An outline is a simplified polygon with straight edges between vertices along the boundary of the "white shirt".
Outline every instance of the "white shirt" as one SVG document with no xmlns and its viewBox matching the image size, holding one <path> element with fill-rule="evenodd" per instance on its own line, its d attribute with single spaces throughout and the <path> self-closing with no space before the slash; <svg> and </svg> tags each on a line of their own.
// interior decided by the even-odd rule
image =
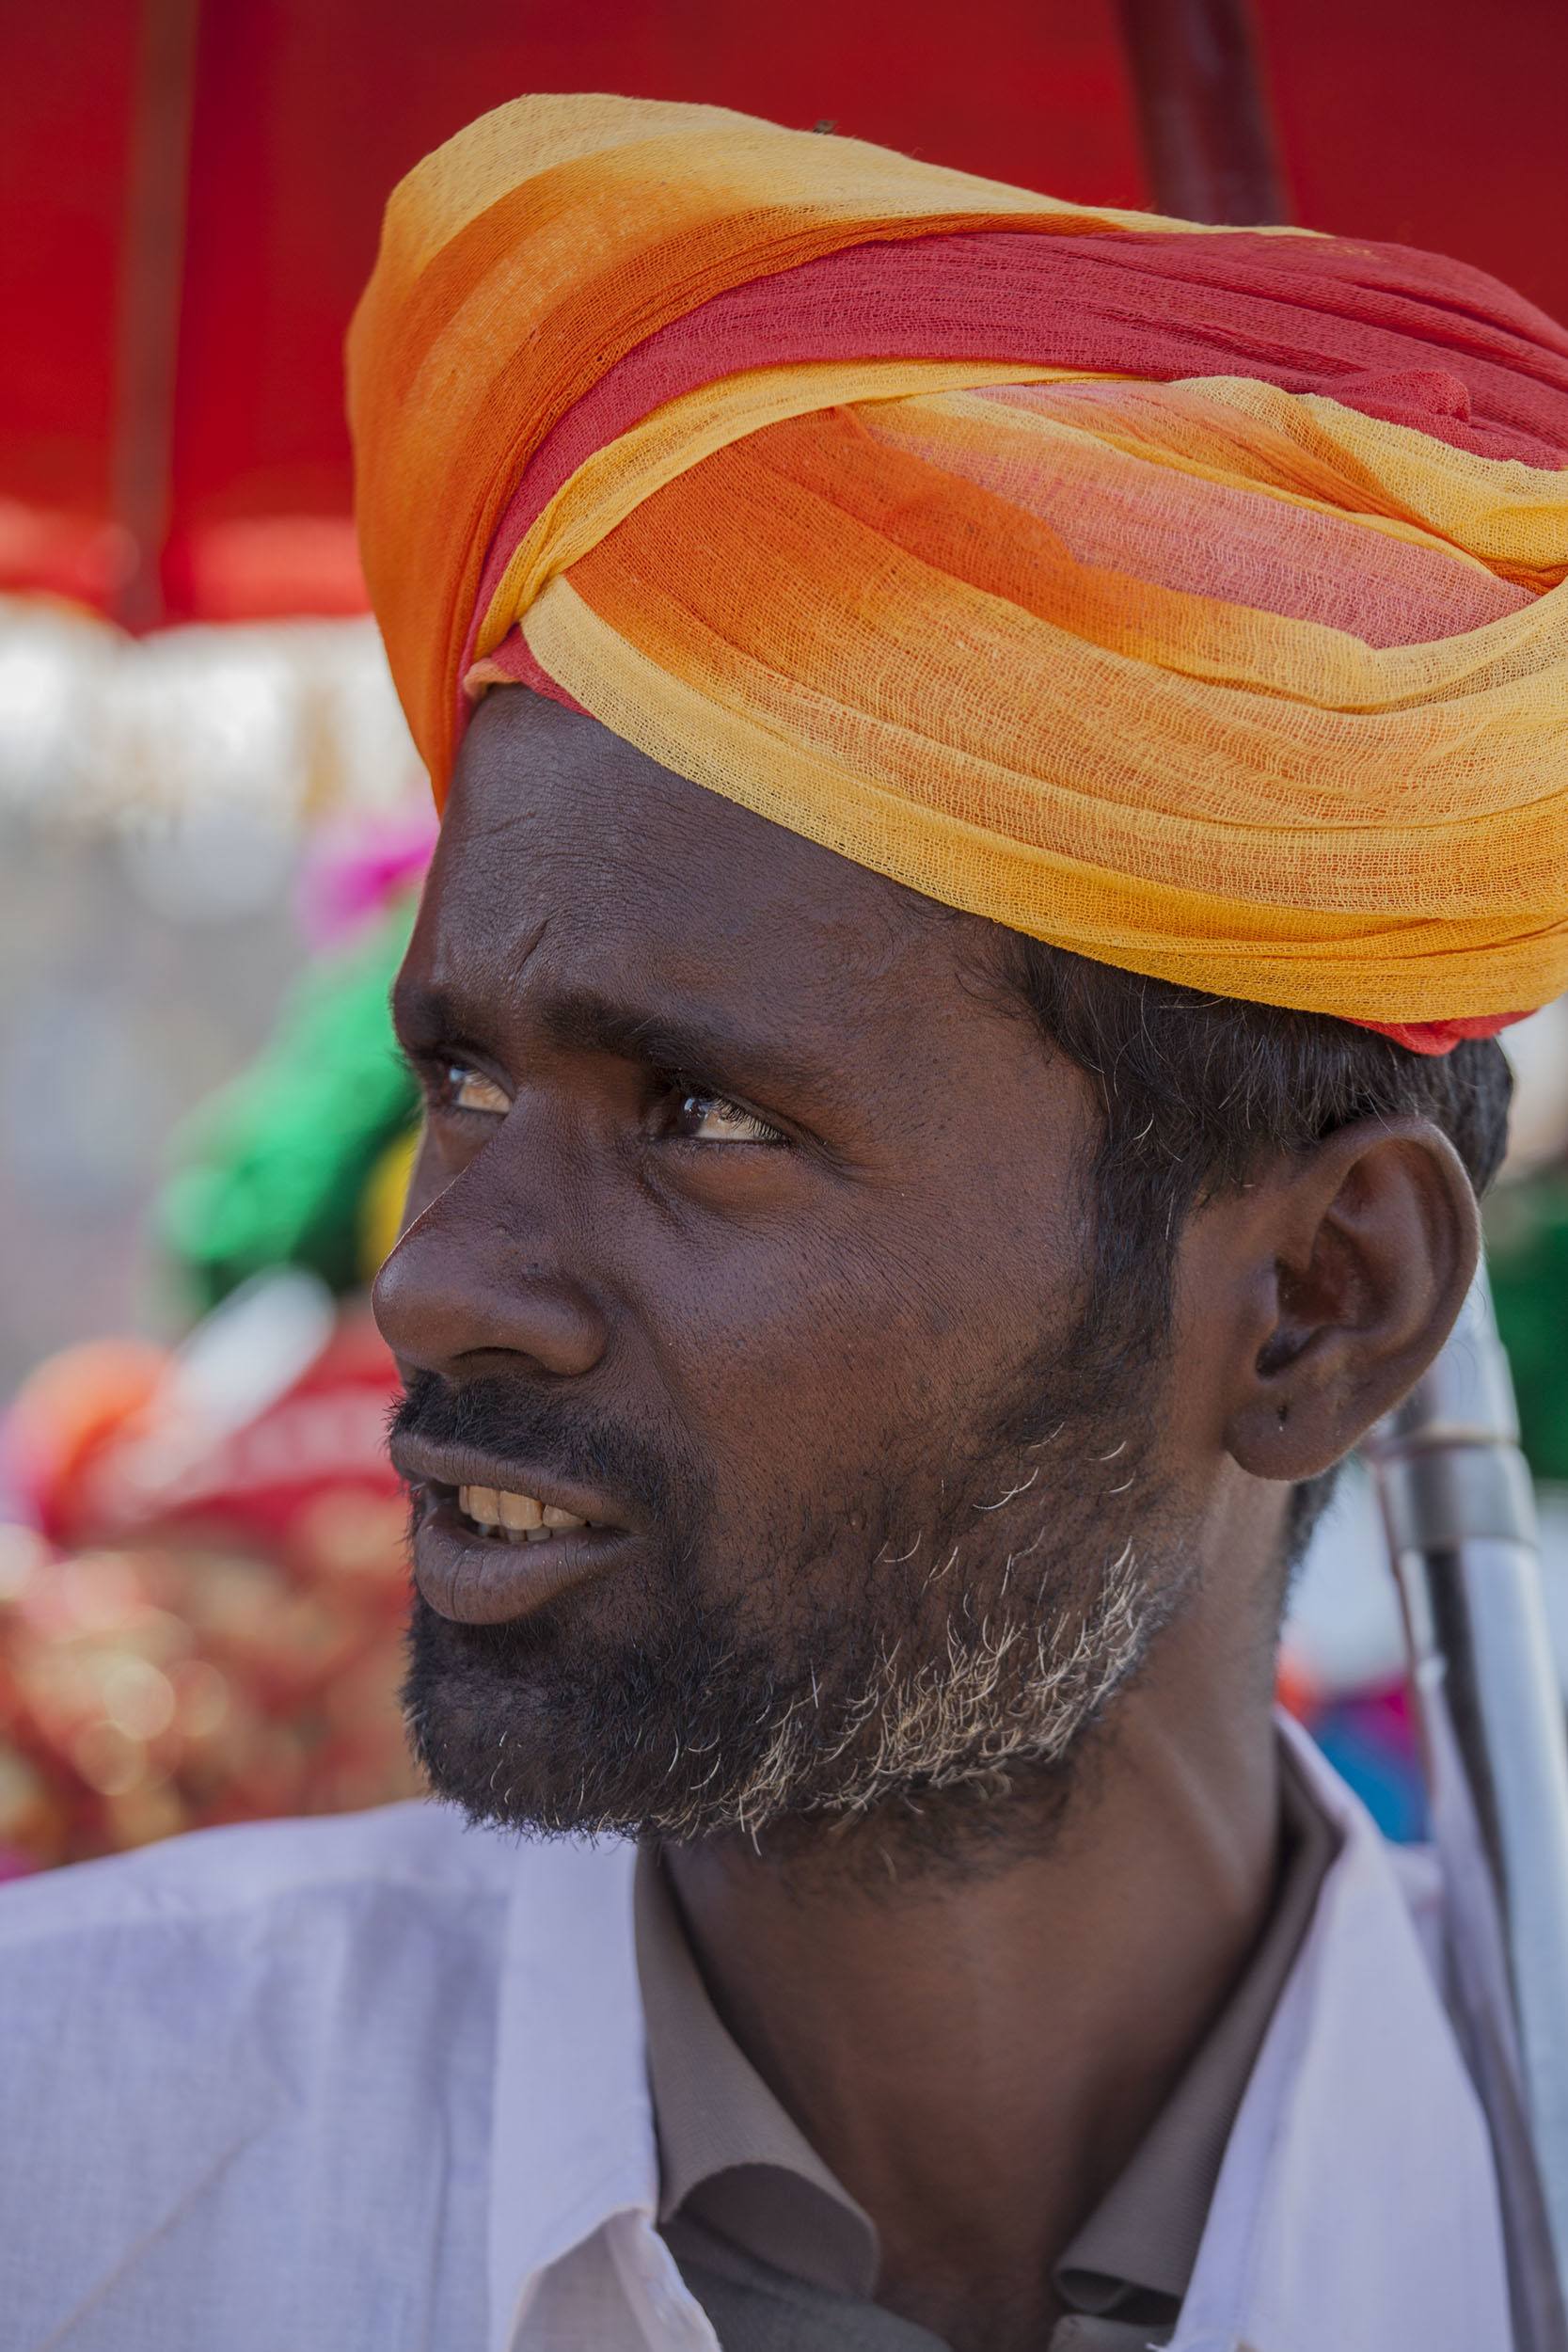
<svg viewBox="0 0 1568 2352">
<path fill-rule="evenodd" d="M 630 1849 L 466 1832 L 451 1811 L 418 1803 L 358 1816 L 216 1830 L 0 1891 L 0 2346 L 6 2352 L 699 2352 L 717 2342 L 654 2228 L 658 2187 L 633 1944 Z M 1228 2148 L 1172 2352 L 1505 2352 L 1511 2340 L 1497 2197 L 1487 2133 L 1428 1964 L 1437 1928 L 1431 1871 L 1397 1861 L 1352 1794 L 1293 1734 L 1342 1843 L 1253 2074 Z"/>
</svg>

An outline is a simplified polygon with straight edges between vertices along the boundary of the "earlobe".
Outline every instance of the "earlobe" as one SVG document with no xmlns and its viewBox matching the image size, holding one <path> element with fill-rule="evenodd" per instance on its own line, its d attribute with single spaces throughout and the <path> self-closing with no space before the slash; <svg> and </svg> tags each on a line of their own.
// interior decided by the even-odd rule
<svg viewBox="0 0 1568 2352">
<path fill-rule="evenodd" d="M 1254 1294 L 1263 1301 L 1263 1337 L 1240 1373 L 1240 1390 L 1226 1435 L 1228 1450 L 1240 1467 L 1259 1478 L 1291 1482 L 1316 1475 L 1339 1459 L 1414 1384 L 1446 1340 L 1472 1279 L 1480 1247 L 1479 1214 L 1467 1173 L 1449 1139 L 1426 1120 L 1357 1120 L 1262 1179 L 1269 1214 L 1248 1221 L 1259 1253 Z"/>
</svg>

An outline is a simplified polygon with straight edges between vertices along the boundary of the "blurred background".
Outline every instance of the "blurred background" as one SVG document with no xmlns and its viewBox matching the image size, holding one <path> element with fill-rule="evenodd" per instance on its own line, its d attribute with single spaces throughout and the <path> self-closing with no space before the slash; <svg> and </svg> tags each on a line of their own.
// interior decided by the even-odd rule
<svg viewBox="0 0 1568 2352">
<path fill-rule="evenodd" d="M 0 306 L 13 324 L 0 376 L 0 1875 L 112 1850 L 207 1821 L 370 1804 L 408 1790 L 394 1699 L 404 1589 L 401 1508 L 380 1450 L 391 1370 L 366 1313 L 365 1284 L 394 1234 L 414 1112 L 384 1009 L 434 828 L 371 622 L 355 555 L 340 351 L 391 183 L 464 121 L 524 89 L 595 88 L 707 101 L 867 138 L 1084 200 L 1253 219 L 1201 136 L 1206 119 L 1274 193 L 1275 218 L 1443 248 L 1508 278 L 1545 309 L 1568 317 L 1568 17 L 1558 0 L 1497 0 L 1482 23 L 1454 0 L 796 0 L 786 11 L 710 0 L 517 0 L 504 12 L 457 0 L 80 0 L 71 8 L 6 11 L 0 87 Z M 1542 1502 L 1558 1659 L 1568 1668 L 1568 1009 L 1558 1005 L 1509 1034 L 1521 1085 L 1514 1152 L 1489 1216 L 1495 1279 Z M 1365 1482 L 1352 1471 L 1303 1576 L 1285 1653 L 1283 1690 L 1396 1836 L 1421 1829 L 1393 1587 Z M 1175 142 L 1166 100 L 1180 86 L 1196 135 Z"/>
</svg>

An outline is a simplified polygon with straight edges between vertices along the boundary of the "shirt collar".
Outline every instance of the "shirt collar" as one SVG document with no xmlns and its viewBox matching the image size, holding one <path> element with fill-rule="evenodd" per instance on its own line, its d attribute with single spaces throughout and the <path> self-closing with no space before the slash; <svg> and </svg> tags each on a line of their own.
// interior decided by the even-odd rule
<svg viewBox="0 0 1568 2352">
<path fill-rule="evenodd" d="M 1171 2352 L 1227 2352 L 1244 2344 L 1269 2352 L 1307 2352 L 1375 2341 L 1384 2352 L 1509 2342 L 1509 2305 L 1497 2195 L 1487 2124 L 1445 2010 L 1416 1915 L 1423 1910 L 1435 1930 L 1438 1895 L 1429 1862 L 1393 1855 L 1368 1813 L 1298 1727 L 1281 1719 L 1300 1769 L 1342 1839 L 1302 1949 L 1273 2018 L 1229 2141 Z"/>
<path fill-rule="evenodd" d="M 1275 1897 L 1257 1944 L 1215 2018 L 1129 2162 L 1073 2237 L 1056 2264 L 1056 2280 L 1069 2309 L 1109 2315 L 1135 2306 L 1139 2318 L 1174 2317 L 1192 2277 L 1225 2151 L 1252 2072 L 1339 1843 L 1339 1835 L 1307 1784 L 1290 1746 L 1281 1757 L 1283 1851 Z"/>
<path fill-rule="evenodd" d="M 543 2274 L 619 2213 L 653 2219 L 657 2195 L 657 2152 L 643 2058 L 632 1920 L 633 1848 L 620 1841 L 548 1840 L 532 1845 L 509 1905 L 506 1959 L 499 1986 L 495 2099 L 491 2131 L 490 2352 L 508 2352 Z"/>
<path fill-rule="evenodd" d="M 740 2242 L 749 2252 L 813 2283 L 864 2298 L 873 2295 L 880 2263 L 876 2226 L 829 2169 L 725 2028 L 701 1978 L 671 1887 L 655 1849 L 645 1848 L 638 1856 L 635 1902 L 637 1963 L 644 2014 L 647 2059 L 659 2152 L 659 2220 L 666 2224 L 682 2214 Z"/>
<path fill-rule="evenodd" d="M 1299 1731 L 1285 1725 L 1303 1773 L 1343 1839 L 1259 2058 L 1228 2145 L 1171 2352 L 1228 2352 L 1246 2343 L 1269 2352 L 1321 2352 L 1323 2344 L 1361 2344 L 1374 2324 L 1382 2352 L 1506 2342 L 1508 2301 L 1496 2185 L 1486 2124 L 1462 2060 L 1393 1860 L 1368 1815 Z M 500 1994 L 491 2165 L 490 2352 L 531 2343 L 523 2320 L 546 2269 L 619 2216 L 653 2256 L 658 2197 L 657 2154 L 645 2064 L 633 1930 L 631 1848 L 565 1842 L 533 1847 L 512 1899 Z M 678 2340 L 710 2342 L 693 2304 Z"/>
</svg>

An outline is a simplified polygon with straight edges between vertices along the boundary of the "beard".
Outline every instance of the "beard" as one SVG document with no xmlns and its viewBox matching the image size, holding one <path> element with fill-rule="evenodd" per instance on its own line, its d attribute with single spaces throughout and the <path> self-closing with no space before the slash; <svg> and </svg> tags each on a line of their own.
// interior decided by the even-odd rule
<svg viewBox="0 0 1568 2352">
<path fill-rule="evenodd" d="M 1031 1360 L 968 1415 L 968 1440 L 952 1444 L 937 1476 L 927 1437 L 911 1427 L 903 1461 L 884 1454 L 832 1502 L 748 1515 L 742 1541 L 726 1534 L 706 1471 L 682 1433 L 635 1434 L 518 1382 L 481 1379 L 456 1391 L 428 1373 L 413 1376 L 394 1428 L 554 1468 L 639 1499 L 639 1565 L 511 1623 L 474 1626 L 447 1621 L 415 1595 L 404 1702 L 412 1745 L 434 1790 L 479 1823 L 543 1835 L 611 1833 L 677 1842 L 742 1834 L 782 1851 L 831 1843 L 844 1865 L 869 1853 L 878 1873 L 942 1864 L 969 1868 L 1049 1835 L 1082 1772 L 1092 1729 L 1136 1675 L 1191 1584 L 1191 1550 L 1170 1488 L 1154 1471 L 1159 1379 L 1145 1366 L 1113 1363 L 1082 1334 L 1048 1360 Z"/>
</svg>

